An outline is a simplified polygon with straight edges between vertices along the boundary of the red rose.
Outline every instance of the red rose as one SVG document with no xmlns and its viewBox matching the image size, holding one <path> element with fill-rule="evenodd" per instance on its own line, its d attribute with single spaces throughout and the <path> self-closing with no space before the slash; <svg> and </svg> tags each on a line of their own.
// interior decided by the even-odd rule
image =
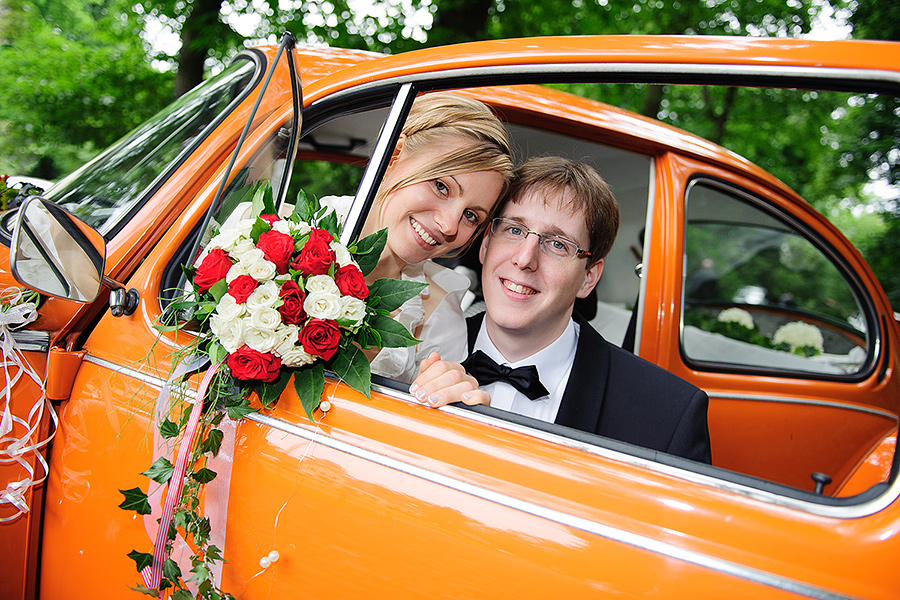
<svg viewBox="0 0 900 600">
<path fill-rule="evenodd" d="M 277 272 L 281 274 L 287 273 L 288 265 L 291 255 L 294 250 L 294 239 L 289 235 L 275 230 L 271 230 L 261 234 L 257 243 L 256 247 L 263 252 L 265 258 L 275 264 Z"/>
<path fill-rule="evenodd" d="M 297 283 L 291 280 L 284 283 L 280 288 L 279 295 L 283 303 L 278 309 L 284 323 L 289 324 L 299 325 L 303 323 L 307 317 L 303 305 L 305 298 L 305 294 L 299 287 Z"/>
<path fill-rule="evenodd" d="M 300 271 L 306 276 L 321 275 L 327 273 L 331 265 L 335 260 L 335 254 L 329 245 L 333 238 L 327 231 L 320 229 L 313 229 L 308 240 L 298 256 L 291 264 L 291 268 Z"/>
<path fill-rule="evenodd" d="M 235 300 L 239 304 L 245 303 L 247 299 L 257 287 L 258 285 L 257 281 L 251 276 L 245 274 L 237 277 L 228 285 L 228 292 Z"/>
<path fill-rule="evenodd" d="M 243 380 L 260 380 L 264 382 L 271 382 L 279 377 L 281 365 L 281 358 L 271 353 L 261 353 L 244 345 L 229 355 L 226 362 L 235 378 Z"/>
<path fill-rule="evenodd" d="M 233 262 L 224 250 L 216 248 L 210 251 L 197 268 L 193 281 L 201 293 L 208 291 L 211 287 L 224 278 L 231 267 Z"/>
<path fill-rule="evenodd" d="M 335 282 L 342 295 L 347 295 L 362 300 L 368 297 L 369 291 L 363 275 L 359 268 L 352 264 L 341 266 L 335 273 Z"/>
<path fill-rule="evenodd" d="M 299 336 L 299 340 L 305 351 L 312 355 L 320 355 L 325 361 L 329 360 L 337 351 L 340 339 L 340 331 L 336 322 L 329 319 L 312 318 L 301 330 Z"/>
<path fill-rule="evenodd" d="M 259 217 L 271 225 L 273 224 L 280 219 L 277 215 L 271 214 L 264 214 Z"/>
</svg>

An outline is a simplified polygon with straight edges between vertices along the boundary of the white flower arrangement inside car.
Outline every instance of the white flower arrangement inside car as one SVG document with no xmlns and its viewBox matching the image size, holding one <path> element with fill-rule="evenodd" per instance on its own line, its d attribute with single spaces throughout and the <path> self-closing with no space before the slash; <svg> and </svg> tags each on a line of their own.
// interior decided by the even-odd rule
<svg viewBox="0 0 900 600">
<path fill-rule="evenodd" d="M 755 324 L 751 315 L 748 311 L 738 308 L 730 308 L 722 311 L 717 315 L 717 320 L 724 323 L 735 323 L 751 330 L 755 328 Z"/>
<path fill-rule="evenodd" d="M 824 341 L 822 333 L 818 327 L 805 322 L 795 321 L 783 325 L 776 330 L 772 337 L 773 344 L 777 347 L 782 347 L 786 346 L 788 351 L 803 356 L 815 356 L 824 352 Z"/>
</svg>

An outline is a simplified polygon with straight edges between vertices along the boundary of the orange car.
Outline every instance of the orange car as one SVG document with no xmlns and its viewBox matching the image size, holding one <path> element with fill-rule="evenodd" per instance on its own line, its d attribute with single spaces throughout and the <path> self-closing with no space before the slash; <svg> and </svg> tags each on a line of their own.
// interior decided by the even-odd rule
<svg viewBox="0 0 900 600">
<path fill-rule="evenodd" d="M 579 308 L 603 336 L 699 386 L 708 393 L 712 467 L 488 408 L 424 408 L 398 382 L 377 378 L 370 399 L 328 374 L 323 397 L 330 409 L 311 422 L 292 386 L 285 390 L 276 407 L 222 423 L 221 451 L 208 465 L 219 475 L 202 491 L 203 512 L 225 560 L 212 575 L 217 586 L 239 598 L 339 597 L 560 598 L 896 598 L 900 587 L 900 492 L 895 451 L 900 404 L 900 331 L 884 292 L 859 253 L 837 229 L 781 181 L 729 150 L 670 126 L 585 97 L 613 98 L 624 85 L 684 87 L 686 98 L 725 86 L 816 99 L 893 98 L 900 94 L 900 44 L 698 37 L 626 37 L 518 39 L 459 45 L 392 56 L 328 49 L 253 49 L 50 190 L 27 211 L 9 211 L 2 222 L 13 260 L 2 287 L 38 282 L 44 297 L 37 320 L 11 335 L 36 376 L 17 379 L 8 398 L 11 412 L 26 421 L 33 406 L 45 408 L 30 441 L 46 439 L 60 417 L 53 442 L 0 465 L 0 483 L 41 479 L 44 458 L 49 472 L 42 484 L 8 489 L 0 508 L 0 595 L 4 598 L 137 598 L 141 578 L 129 553 L 152 549 L 163 486 L 141 475 L 161 454 L 154 423 L 173 358 L 191 334 L 154 329 L 175 311 L 168 310 L 212 199 L 236 181 L 271 180 L 278 202 L 291 202 L 296 190 L 357 197 L 344 231 L 348 243 L 364 221 L 409 105 L 418 94 L 440 89 L 458 90 L 490 104 L 507 124 L 518 157 L 557 153 L 593 164 L 610 183 L 622 208 L 622 226 L 593 301 Z M 131 487 L 148 493 L 155 512 L 144 516 L 118 508 Z M 187 579 L 193 550 L 179 535 L 171 558 Z M 476 286 L 466 306 L 479 302 Z"/>
</svg>

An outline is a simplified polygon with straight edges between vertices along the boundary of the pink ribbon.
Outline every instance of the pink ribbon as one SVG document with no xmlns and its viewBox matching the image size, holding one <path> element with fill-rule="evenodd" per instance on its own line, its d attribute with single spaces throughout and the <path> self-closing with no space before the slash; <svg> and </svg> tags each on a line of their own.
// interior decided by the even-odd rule
<svg viewBox="0 0 900 600">
<path fill-rule="evenodd" d="M 214 375 L 218 370 L 222 363 L 220 362 L 209 369 L 202 379 L 195 398 L 192 402 L 193 406 L 181 441 L 166 497 L 154 547 L 152 563 L 141 572 L 146 588 L 155 589 L 159 586 L 162 574 L 162 566 L 168 556 L 166 549 L 166 543 L 176 503 L 181 496 L 189 455 L 197 434 L 204 398 Z"/>
</svg>

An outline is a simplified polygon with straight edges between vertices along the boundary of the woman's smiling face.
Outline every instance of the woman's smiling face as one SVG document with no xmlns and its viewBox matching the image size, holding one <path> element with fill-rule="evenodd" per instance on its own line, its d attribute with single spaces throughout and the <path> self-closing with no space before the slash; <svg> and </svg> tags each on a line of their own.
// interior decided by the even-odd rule
<svg viewBox="0 0 900 600">
<path fill-rule="evenodd" d="M 402 264 L 417 264 L 427 259 L 445 255 L 465 245 L 485 221 L 503 189 L 504 179 L 498 171 L 479 171 L 441 176 L 402 187 L 388 194 L 379 207 L 377 229 L 388 227 L 387 250 Z M 422 170 L 442 156 L 457 149 L 452 143 L 406 156 L 401 149 L 385 179 L 385 186 L 392 181 L 402 181 Z"/>
</svg>

